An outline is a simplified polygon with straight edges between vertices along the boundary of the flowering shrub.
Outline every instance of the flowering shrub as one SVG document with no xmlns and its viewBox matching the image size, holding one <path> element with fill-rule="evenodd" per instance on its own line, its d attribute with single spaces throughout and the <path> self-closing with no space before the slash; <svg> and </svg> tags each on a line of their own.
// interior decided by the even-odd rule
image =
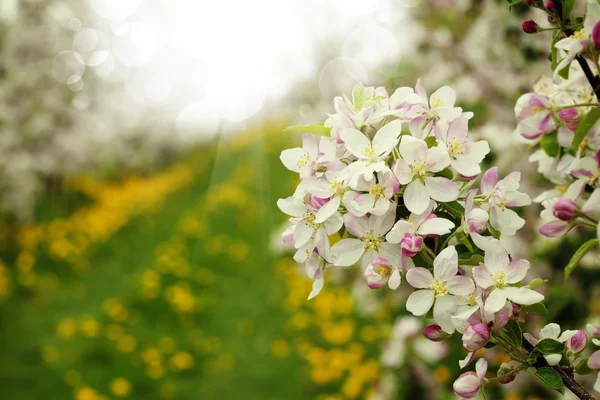
<svg viewBox="0 0 600 400">
<path fill-rule="evenodd" d="M 481 163 L 490 150 L 487 141 L 468 141 L 468 123 L 474 114 L 455 106 L 456 94 L 448 85 L 428 96 L 419 79 L 415 88 L 400 87 L 391 95 L 382 87 L 355 86 L 352 95 L 334 98 L 335 113 L 322 123 L 291 127 L 286 130 L 304 133 L 302 146 L 281 153 L 282 164 L 302 178 L 293 196 L 278 201 L 278 207 L 292 218 L 282 240 L 296 249 L 295 260 L 306 265 L 307 274 L 314 282 L 309 299 L 319 294 L 324 285 L 324 269 L 332 267 L 347 267 L 358 263 L 369 287 L 396 289 L 403 284 L 416 289 L 406 300 L 406 309 L 415 316 L 426 316 L 432 308 L 433 323 L 422 332 L 431 341 L 440 341 L 458 331 L 468 354 L 459 364 L 464 369 L 474 360 L 476 350 L 497 346 L 511 358 L 500 367 L 495 378 L 485 379 L 488 364 L 483 358 L 476 363 L 476 372 L 464 372 L 454 383 L 454 392 L 462 398 L 475 398 L 483 385 L 496 381 L 502 384 L 511 382 L 523 370 L 536 376 L 546 387 L 563 393 L 566 385 L 578 398 L 593 398 L 574 378 L 574 373 L 584 375 L 600 367 L 598 351 L 589 358 L 581 356 L 589 339 L 583 330 L 560 332 L 560 327 L 553 322 L 541 330 L 537 338 L 523 331 L 519 317 L 532 313 L 544 313 L 543 298 L 535 289 L 545 281 L 539 278 L 523 283 L 530 266 L 528 261 L 511 257 L 500 241 L 501 236 L 513 236 L 526 223 L 513 208 L 530 205 L 530 196 L 519 191 L 521 173 L 515 170 L 501 180 L 495 167 L 486 171 L 476 189 Z M 599 229 L 600 126 L 599 119 L 600 77 L 596 76 L 600 43 L 600 3 L 590 0 L 586 17 L 570 17 L 575 1 L 526 1 L 527 5 L 547 11 L 554 32 L 550 58 L 555 75 L 537 80 L 533 92 L 521 96 L 514 109 L 519 122 L 515 134 L 530 145 L 531 161 L 538 161 L 540 172 L 559 187 L 535 198 L 545 206 L 540 234 L 555 238 L 578 225 Z M 584 254 L 599 243 L 596 237 L 583 244 L 566 268 L 567 277 Z M 547 30 L 531 20 L 523 23 L 523 30 L 529 34 Z M 595 337 L 599 330 L 590 325 L 587 330 Z M 511 6 L 521 1 L 509 0 Z M 594 388 L 600 391 L 600 380 Z"/>
</svg>

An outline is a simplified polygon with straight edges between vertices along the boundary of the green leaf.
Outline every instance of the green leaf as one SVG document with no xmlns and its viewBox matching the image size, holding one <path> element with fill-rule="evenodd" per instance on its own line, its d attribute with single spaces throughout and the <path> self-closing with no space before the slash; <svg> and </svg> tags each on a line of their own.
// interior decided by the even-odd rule
<svg viewBox="0 0 600 400">
<path fill-rule="evenodd" d="M 451 169 L 450 168 L 446 168 L 436 174 L 436 176 L 440 176 L 452 180 L 454 175 Z"/>
<path fill-rule="evenodd" d="M 552 390 L 556 390 L 562 393 L 564 392 L 564 385 L 559 373 L 550 367 L 542 367 L 536 371 L 536 375 L 544 385 L 548 388 Z"/>
<path fill-rule="evenodd" d="M 439 203 L 441 206 L 453 216 L 459 220 L 460 220 L 462 216 L 464 213 L 464 207 L 461 205 L 456 201 L 452 202 L 444 203 Z"/>
<path fill-rule="evenodd" d="M 488 229 L 492 235 L 495 239 L 499 239 L 501 235 L 501 232 L 492 227 L 490 223 L 488 221 Z"/>
<path fill-rule="evenodd" d="M 536 351 L 532 351 L 528 356 L 527 361 L 527 363 L 531 365 L 535 365 L 541 355 L 540 353 Z"/>
<path fill-rule="evenodd" d="M 551 45 L 551 51 L 549 56 L 551 63 L 551 69 L 554 71 L 556 68 L 558 62 L 557 57 L 557 50 L 555 46 L 555 45 L 560 39 L 560 31 L 556 31 L 553 35 Z"/>
<path fill-rule="evenodd" d="M 575 372 L 580 375 L 588 375 L 594 372 L 591 368 L 588 367 L 588 361 L 589 357 L 584 357 L 586 358 L 581 359 L 577 365 L 575 367 Z"/>
<path fill-rule="evenodd" d="M 374 87 L 365 87 L 359 83 L 354 86 L 352 93 L 352 98 L 354 106 L 356 111 L 362 110 L 365 106 L 373 97 L 374 91 Z"/>
<path fill-rule="evenodd" d="M 576 152 L 579 146 L 584 139 L 600 117 L 600 109 L 596 107 L 593 107 L 579 124 L 576 129 L 574 136 L 571 143 L 570 150 Z"/>
<path fill-rule="evenodd" d="M 290 126 L 284 129 L 283 132 L 300 133 L 310 133 L 323 136 L 329 136 L 330 134 L 331 128 L 324 126 L 322 122 L 318 123 L 310 124 L 306 125 L 302 125 Z"/>
<path fill-rule="evenodd" d="M 575 4 L 575 0 L 562 0 L 562 11 L 563 19 L 566 21 L 573 8 Z"/>
<path fill-rule="evenodd" d="M 502 331 L 506 338 L 509 342 L 515 349 L 519 349 L 522 345 L 523 333 L 519 324 L 516 320 L 510 319 Z"/>
<path fill-rule="evenodd" d="M 484 262 L 484 257 L 480 254 L 474 253 L 470 252 L 472 253 L 463 253 L 459 255 L 459 265 L 465 265 L 478 266 L 482 263 Z"/>
<path fill-rule="evenodd" d="M 534 348 L 534 351 L 537 351 L 544 355 L 553 354 L 557 354 L 562 353 L 565 347 L 564 344 L 556 340 L 550 338 L 546 338 L 539 341 Z"/>
<path fill-rule="evenodd" d="M 426 142 L 428 148 L 432 148 L 433 147 L 438 145 L 436 144 L 438 144 L 436 139 L 435 136 L 429 136 L 423 140 Z"/>
<path fill-rule="evenodd" d="M 521 313 L 530 314 L 538 314 L 547 315 L 548 311 L 545 306 L 541 303 L 537 303 L 532 305 L 522 307 L 520 310 Z"/>
<path fill-rule="evenodd" d="M 512 8 L 512 7 L 521 2 L 521 0 L 506 0 L 508 4 L 509 12 Z"/>
<path fill-rule="evenodd" d="M 541 141 L 540 143 L 542 148 L 547 155 L 551 157 L 555 157 L 559 155 L 560 147 L 557 137 L 557 132 L 552 132 L 554 133 L 542 135 Z"/>
<path fill-rule="evenodd" d="M 586 242 L 582 245 L 579 248 L 575 253 L 568 264 L 565 268 L 565 281 L 567 281 L 569 277 L 572 272 L 576 267 L 583 256 L 589 251 L 593 248 L 598 245 L 599 241 L 598 239 L 591 239 Z"/>
<path fill-rule="evenodd" d="M 531 289 L 535 289 L 543 284 L 548 281 L 540 278 L 536 278 L 532 280 L 531 280 L 527 286 L 527 287 Z"/>
<path fill-rule="evenodd" d="M 570 62 L 567 66 L 560 70 L 559 69 L 558 75 L 563 78 L 563 79 L 568 80 L 569 76 L 569 72 L 571 64 Z"/>
<path fill-rule="evenodd" d="M 468 236 L 464 236 L 457 241 L 461 244 L 463 244 L 472 254 L 474 251 L 474 249 Z"/>
</svg>

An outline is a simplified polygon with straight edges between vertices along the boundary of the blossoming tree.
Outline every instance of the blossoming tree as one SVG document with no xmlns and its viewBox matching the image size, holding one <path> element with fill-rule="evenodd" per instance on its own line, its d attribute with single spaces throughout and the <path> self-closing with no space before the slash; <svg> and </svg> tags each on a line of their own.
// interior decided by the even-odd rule
<svg viewBox="0 0 600 400">
<path fill-rule="evenodd" d="M 461 335 L 466 355 L 458 364 L 465 369 L 475 360 L 477 350 L 498 347 L 511 358 L 497 370 L 495 377 L 486 378 L 488 365 L 482 357 L 475 364 L 475 370 L 462 373 L 453 384 L 454 393 L 463 398 L 475 398 L 488 382 L 510 383 L 520 373 L 534 374 L 547 388 L 564 393 L 565 386 L 581 399 L 594 398 L 575 378 L 600 368 L 600 350 L 587 357 L 582 356 L 591 335 L 592 343 L 600 345 L 600 328 L 588 324 L 586 330 L 564 330 L 552 321 L 537 334 L 524 333 L 524 316 L 545 311 L 542 294 L 535 290 L 545 282 L 539 278 L 524 282 L 531 269 L 529 261 L 510 256 L 499 239 L 516 234 L 526 223 L 514 208 L 530 205 L 531 197 L 519 190 L 521 173 L 515 170 L 501 179 L 495 166 L 482 173 L 480 165 L 491 149 L 486 141 L 469 141 L 468 128 L 473 114 L 457 107 L 454 89 L 444 85 L 429 96 L 419 80 L 414 88 L 400 87 L 390 95 L 385 88 L 356 85 L 351 95 L 334 98 L 335 113 L 322 123 L 291 127 L 286 130 L 303 133 L 302 147 L 286 150 L 280 155 L 284 166 L 300 175 L 301 181 L 292 197 L 278 200 L 278 207 L 292 218 L 282 240 L 296 248 L 295 261 L 305 264 L 307 273 L 314 282 L 309 300 L 324 288 L 324 269 L 332 267 L 349 267 L 358 264 L 370 288 L 395 290 L 403 284 L 415 289 L 406 301 L 406 309 L 416 317 L 431 315 L 434 321 L 422 333 L 432 341 L 441 341 L 455 333 Z M 549 58 L 554 73 L 535 82 L 534 92 L 522 95 L 514 109 L 519 123 L 514 134 L 529 145 L 530 160 L 539 163 L 539 171 L 558 187 L 535 198 L 545 206 L 540 234 L 551 237 L 562 235 L 577 226 L 593 228 L 600 237 L 600 83 L 598 58 L 600 46 L 600 2 L 589 0 L 586 16 L 572 16 L 575 0 L 528 0 L 523 2 L 548 14 L 548 29 L 531 20 L 523 22 L 523 32 L 531 34 L 545 30 L 554 31 Z M 564 271 L 567 278 L 584 254 L 599 243 L 596 237 L 582 244 Z M 509 7 L 522 1 L 508 0 Z M 600 392 L 600 379 L 593 388 Z"/>
</svg>

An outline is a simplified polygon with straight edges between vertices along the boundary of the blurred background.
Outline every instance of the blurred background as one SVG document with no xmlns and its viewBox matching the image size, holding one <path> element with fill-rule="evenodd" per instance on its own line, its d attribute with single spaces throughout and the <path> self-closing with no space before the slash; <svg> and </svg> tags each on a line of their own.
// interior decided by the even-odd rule
<svg viewBox="0 0 600 400">
<path fill-rule="evenodd" d="M 532 15 L 520 4 L 509 14 L 505 0 L 221 0 L 0 0 L 0 398 L 9 400 L 218 399 L 452 399 L 451 383 L 459 373 L 457 360 L 464 358 L 459 339 L 436 345 L 419 335 L 425 321 L 405 316 L 406 291 L 371 291 L 356 270 L 328 271 L 326 287 L 316 299 L 306 301 L 312 283 L 280 245 L 278 233 L 286 217 L 275 207 L 276 199 L 292 195 L 297 179 L 278 162 L 281 150 L 298 145 L 300 136 L 280 132 L 287 125 L 323 121 L 333 110 L 333 97 L 350 91 L 355 82 L 393 89 L 414 84 L 419 76 L 428 92 L 449 84 L 456 90 L 460 107 L 475 112 L 471 136 L 488 140 L 492 149 L 485 166 L 498 165 L 503 173 L 518 168 L 524 173 L 523 189 L 533 197 L 544 189 L 543 180 L 527 160 L 524 147 L 513 140 L 515 100 L 542 74 L 550 74 L 547 58 L 550 36 L 524 36 L 519 24 Z M 583 327 L 586 315 L 599 315 L 597 253 L 590 252 L 565 288 L 561 269 L 587 233 L 575 232 L 561 241 L 544 240 L 536 233 L 539 208 L 533 205 L 522 212 L 529 222 L 521 235 L 506 243 L 514 254 L 531 259 L 537 274 L 557 283 L 546 290 L 548 315 L 533 320 L 532 330 L 551 319 L 575 329 Z M 488 399 L 546 399 L 554 396 L 521 376 L 513 384 L 488 389 Z M 492 353 L 492 364 L 505 362 L 505 355 Z"/>
</svg>

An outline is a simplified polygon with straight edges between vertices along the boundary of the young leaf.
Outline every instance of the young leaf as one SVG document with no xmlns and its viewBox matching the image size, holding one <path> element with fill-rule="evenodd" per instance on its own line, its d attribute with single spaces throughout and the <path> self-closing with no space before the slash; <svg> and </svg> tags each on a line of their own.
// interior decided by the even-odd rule
<svg viewBox="0 0 600 400">
<path fill-rule="evenodd" d="M 444 209 L 454 216 L 456 218 L 460 220 L 462 216 L 464 213 L 464 207 L 461 205 L 456 201 L 452 202 L 444 203 L 440 203 Z"/>
<path fill-rule="evenodd" d="M 571 12 L 575 4 L 575 0 L 562 0 L 562 14 L 564 19 L 567 20 L 569 15 Z"/>
<path fill-rule="evenodd" d="M 575 253 L 568 264 L 565 268 L 565 281 L 567 281 L 570 275 L 584 255 L 593 248 L 598 245 L 599 241 L 598 239 L 591 239 L 586 242 L 582 245 L 579 248 Z"/>
<path fill-rule="evenodd" d="M 452 180 L 454 175 L 451 169 L 450 168 L 446 168 L 436 174 L 439 176 L 444 177 L 451 180 L 451 178 Z"/>
<path fill-rule="evenodd" d="M 556 31 L 553 35 L 551 43 L 551 50 L 550 54 L 551 68 L 554 72 L 558 63 L 557 56 L 558 58 L 557 51 L 555 45 L 560 39 L 560 31 Z"/>
<path fill-rule="evenodd" d="M 568 80 L 571 63 L 570 62 L 567 66 L 560 70 L 559 69 L 558 75 L 563 78 L 563 79 Z"/>
<path fill-rule="evenodd" d="M 512 7 L 521 2 L 521 0 L 506 0 L 508 4 L 509 10 L 510 11 Z"/>
<path fill-rule="evenodd" d="M 506 337 L 514 348 L 518 349 L 522 346 L 523 334 L 521 328 L 519 324 L 516 320 L 512 319 L 508 321 L 508 322 L 504 328 L 503 332 Z"/>
<path fill-rule="evenodd" d="M 556 340 L 550 338 L 546 338 L 539 341 L 534 348 L 534 351 L 538 351 L 544 355 L 561 353 L 565 348 L 564 344 Z"/>
<path fill-rule="evenodd" d="M 537 303 L 532 305 L 522 307 L 520 310 L 521 313 L 532 314 L 538 314 L 547 315 L 548 311 L 545 306 L 541 303 Z"/>
<path fill-rule="evenodd" d="M 559 373 L 550 367 L 542 367 L 536 371 L 536 375 L 545 386 L 552 390 L 556 390 L 564 394 L 564 385 Z"/>
<path fill-rule="evenodd" d="M 574 136 L 571 143 L 570 150 L 576 152 L 579 146 L 588 133 L 595 124 L 600 118 L 600 109 L 593 107 L 579 124 L 576 129 Z"/>
<path fill-rule="evenodd" d="M 330 134 L 331 128 L 323 126 L 323 123 L 316 123 L 314 124 L 302 125 L 290 126 L 284 129 L 283 132 L 302 133 L 310 133 L 323 136 L 329 136 Z"/>
<path fill-rule="evenodd" d="M 478 266 L 482 263 L 484 262 L 484 258 L 481 254 L 471 253 L 473 252 L 469 253 L 463 253 L 459 255 L 459 265 L 465 265 Z"/>
<path fill-rule="evenodd" d="M 436 136 L 429 136 L 423 140 L 426 142 L 428 148 L 433 148 L 431 147 L 437 146 L 437 141 L 435 137 Z"/>
<path fill-rule="evenodd" d="M 593 373 L 592 369 L 588 367 L 588 361 L 589 357 L 584 357 L 586 358 L 581 359 L 577 365 L 575 367 L 575 373 L 576 373 L 580 375 L 587 375 Z"/>
<path fill-rule="evenodd" d="M 540 143 L 542 148 L 547 155 L 551 157 L 555 157 L 559 154 L 560 146 L 557 137 L 557 131 L 552 133 L 543 135 Z"/>
</svg>

